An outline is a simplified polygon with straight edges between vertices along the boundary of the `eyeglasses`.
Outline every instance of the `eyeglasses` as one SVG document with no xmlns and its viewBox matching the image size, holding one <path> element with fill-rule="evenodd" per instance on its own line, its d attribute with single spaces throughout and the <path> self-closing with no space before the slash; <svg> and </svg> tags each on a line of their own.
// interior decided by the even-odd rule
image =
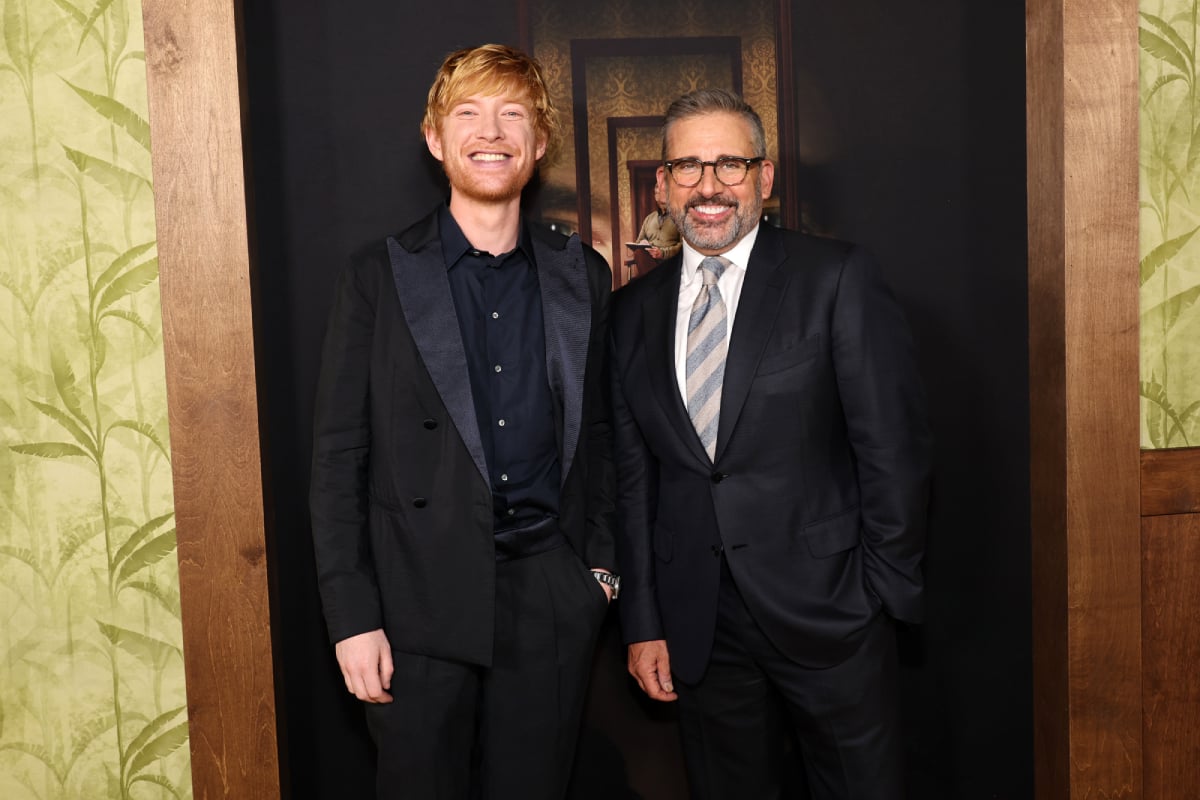
<svg viewBox="0 0 1200 800">
<path fill-rule="evenodd" d="M 764 161 L 764 157 L 745 158 L 741 157 L 724 156 L 714 161 L 703 161 L 693 158 L 680 159 L 664 162 L 664 167 L 679 186 L 683 188 L 692 188 L 699 184 L 703 178 L 704 168 L 711 166 L 717 180 L 724 185 L 730 187 L 740 185 L 745 179 L 751 166 Z"/>
</svg>

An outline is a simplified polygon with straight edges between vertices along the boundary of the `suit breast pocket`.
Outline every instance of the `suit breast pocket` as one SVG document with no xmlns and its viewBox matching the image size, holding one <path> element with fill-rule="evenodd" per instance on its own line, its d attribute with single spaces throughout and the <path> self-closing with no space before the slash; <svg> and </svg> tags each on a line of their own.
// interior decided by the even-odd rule
<svg viewBox="0 0 1200 800">
<path fill-rule="evenodd" d="M 802 339 L 798 333 L 780 341 L 777 347 L 770 348 L 761 359 L 756 372 L 756 376 L 771 375 L 800 366 L 814 359 L 819 354 L 821 343 L 821 335 L 817 333 Z"/>
</svg>

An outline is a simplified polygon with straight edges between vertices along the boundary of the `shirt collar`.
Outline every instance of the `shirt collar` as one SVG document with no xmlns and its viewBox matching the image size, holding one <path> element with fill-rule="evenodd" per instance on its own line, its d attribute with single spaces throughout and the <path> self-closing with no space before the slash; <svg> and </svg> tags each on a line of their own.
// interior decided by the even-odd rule
<svg viewBox="0 0 1200 800">
<path fill-rule="evenodd" d="M 748 264 L 752 250 L 758 234 L 759 226 L 757 225 L 730 249 L 720 255 L 730 261 L 733 268 L 745 270 Z M 700 279 L 699 274 L 699 267 L 702 260 L 706 257 L 695 249 L 684 239 L 682 254 L 682 268 L 681 285 L 685 287 Z"/>
<path fill-rule="evenodd" d="M 439 208 L 438 217 L 439 231 L 446 269 L 450 270 L 469 252 L 475 250 L 450 212 L 447 203 Z M 531 234 L 522 216 L 517 247 L 524 255 L 531 266 L 536 268 Z"/>
</svg>

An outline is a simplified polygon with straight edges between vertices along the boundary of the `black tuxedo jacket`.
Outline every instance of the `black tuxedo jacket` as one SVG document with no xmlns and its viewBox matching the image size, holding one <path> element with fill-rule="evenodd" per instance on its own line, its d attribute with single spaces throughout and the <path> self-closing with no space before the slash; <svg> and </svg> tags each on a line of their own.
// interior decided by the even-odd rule
<svg viewBox="0 0 1200 800">
<path fill-rule="evenodd" d="M 787 657 L 809 666 L 829 666 L 853 654 L 865 626 L 881 610 L 906 622 L 919 620 L 931 443 L 910 338 L 901 311 L 866 254 L 851 245 L 761 226 L 749 261 L 728 350 L 714 463 L 708 458 L 692 426 L 675 377 L 674 344 L 681 261 L 677 256 L 614 295 L 612 327 L 613 414 L 618 482 L 618 552 L 623 584 L 619 607 L 626 642 L 666 638 L 674 674 L 690 683 L 702 677 L 712 646 L 722 552 L 756 622 Z"/>
<path fill-rule="evenodd" d="M 399 235 L 380 242 L 354 257 L 339 276 L 323 353 L 316 402 L 310 505 L 319 585 L 331 641 L 383 627 L 393 649 L 488 665 L 492 658 L 495 588 L 492 487 L 480 437 L 460 330 L 446 272 L 435 212 Z M 611 276 L 602 258 L 578 240 L 531 225 L 545 326 L 547 372 L 556 407 L 562 481 L 558 524 L 585 566 L 614 569 L 611 438 L 606 385 L 606 343 Z"/>
</svg>

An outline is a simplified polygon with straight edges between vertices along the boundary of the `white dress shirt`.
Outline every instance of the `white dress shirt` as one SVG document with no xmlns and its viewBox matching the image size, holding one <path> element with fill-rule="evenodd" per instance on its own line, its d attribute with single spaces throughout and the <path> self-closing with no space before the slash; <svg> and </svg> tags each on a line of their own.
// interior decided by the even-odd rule
<svg viewBox="0 0 1200 800">
<path fill-rule="evenodd" d="M 675 331 L 675 364 L 680 394 L 686 407 L 687 399 L 686 376 L 687 336 L 692 306 L 703 285 L 699 264 L 705 257 L 690 246 L 685 239 L 682 251 L 682 265 Z M 720 254 L 731 262 L 718 280 L 718 287 L 727 310 L 727 344 L 731 336 L 738 304 L 750 255 L 757 237 L 758 224 L 728 251 Z"/>
</svg>

